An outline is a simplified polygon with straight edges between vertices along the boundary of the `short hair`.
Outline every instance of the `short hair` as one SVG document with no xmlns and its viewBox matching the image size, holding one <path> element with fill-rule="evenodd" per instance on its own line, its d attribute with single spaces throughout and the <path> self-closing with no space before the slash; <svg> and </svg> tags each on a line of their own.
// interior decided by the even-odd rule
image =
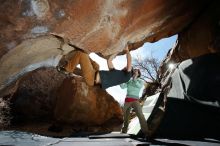
<svg viewBox="0 0 220 146">
<path fill-rule="evenodd" d="M 137 69 L 138 71 L 138 78 L 141 77 L 141 73 L 140 69 L 137 68 L 132 68 L 132 77 L 134 73 L 134 70 Z"/>
<path fill-rule="evenodd" d="M 139 73 L 138 78 L 141 77 L 141 73 L 140 69 L 136 69 L 138 70 L 138 75 Z"/>
</svg>

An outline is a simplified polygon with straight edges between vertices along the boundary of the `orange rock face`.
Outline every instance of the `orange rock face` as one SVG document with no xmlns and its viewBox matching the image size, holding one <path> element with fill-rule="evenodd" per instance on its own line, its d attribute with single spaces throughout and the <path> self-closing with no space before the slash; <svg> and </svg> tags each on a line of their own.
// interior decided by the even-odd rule
<svg viewBox="0 0 220 146">
<path fill-rule="evenodd" d="M 212 3 L 211 3 L 206 7 L 200 13 L 188 27 L 185 31 L 184 31 L 180 33 L 179 32 L 178 43 L 171 57 L 172 59 L 176 61 L 180 61 L 191 58 L 195 57 L 209 53 L 213 53 L 219 51 L 220 51 L 220 47 L 214 46 L 213 45 L 214 42 L 219 43 L 217 39 L 219 39 L 220 35 L 220 16 L 217 14 L 220 14 L 220 10 L 218 8 L 218 3 L 220 3 L 216 1 Z"/>
<path fill-rule="evenodd" d="M 185 28 L 182 32 L 178 33 L 178 40 L 176 46 L 174 46 L 168 55 L 163 64 L 161 68 L 161 72 L 162 74 L 166 70 L 169 63 L 173 63 L 180 62 L 184 60 L 206 54 L 211 53 L 219 52 L 220 50 L 220 10 L 218 9 L 219 1 L 212 1 L 214 2 L 210 3 L 205 7 L 202 10 L 192 22 L 192 23 Z"/>
<path fill-rule="evenodd" d="M 171 36 L 175 34 L 179 35 L 177 47 L 173 49 L 169 55 L 169 59 L 164 62 L 167 63 L 171 60 L 178 61 L 206 53 L 220 51 L 216 48 L 208 48 L 209 44 L 215 39 L 216 25 L 219 25 L 219 1 L 198 0 L 118 0 L 68 0 L 64 1 L 58 0 L 8 0 L 2 1 L 0 7 L 0 74 L 0 90 L 5 90 L 0 92 L 0 109 L 4 109 L 4 99 L 14 104 L 15 116 L 20 115 L 30 120 L 34 116 L 38 118 L 47 115 L 62 123 L 73 124 L 81 123 L 88 126 L 95 125 L 101 125 L 112 120 L 116 123 L 120 123 L 122 119 L 121 110 L 117 102 L 109 95 L 104 91 L 97 87 L 92 88 L 87 86 L 81 78 L 67 78 L 59 76 L 55 69 L 47 69 L 56 66 L 61 56 L 74 49 L 72 46 L 76 46 L 88 52 L 94 52 L 106 58 L 112 54 L 122 52 L 127 43 L 131 43 L 131 50 L 136 49 L 141 46 L 146 42 L 154 42 L 162 38 Z M 47 67 L 46 72 L 36 73 L 34 70 L 41 67 Z M 68 42 L 72 45 L 62 47 L 63 41 Z M 6 84 L 14 87 L 6 92 Z M 62 37 L 58 39 L 51 35 L 52 33 Z M 58 76 L 60 80 L 53 80 L 53 76 Z M 27 72 L 31 73 L 26 77 Z M 55 90 L 59 87 L 58 92 Z M 33 125 L 30 129 L 34 129 Z"/>
<path fill-rule="evenodd" d="M 56 33 L 70 40 L 72 44 L 76 45 L 86 51 L 99 53 L 104 56 L 112 54 L 115 52 L 121 52 L 128 42 L 133 43 L 133 49 L 134 49 L 140 46 L 145 42 L 154 42 L 162 38 L 170 36 L 180 31 L 189 24 L 202 8 L 207 4 L 207 0 L 202 0 L 198 3 L 196 0 L 187 0 L 183 1 L 175 0 L 170 0 L 166 1 L 162 0 L 152 0 L 148 1 L 140 0 L 141 1 L 134 0 L 112 1 L 95 0 L 93 1 L 89 0 L 67 1 L 55 0 L 51 1 L 45 0 L 36 0 L 18 1 L 8 0 L 1 2 L 0 11 L 0 29 L 1 33 L 0 40 L 0 57 L 11 49 L 12 49 L 24 40 L 41 36 L 51 33 Z"/>
<path fill-rule="evenodd" d="M 66 78 L 63 82 L 61 86 L 59 88 L 57 92 L 57 100 L 55 110 L 55 119 L 59 122 L 63 123 L 74 124 L 78 123 L 86 125 L 101 125 L 108 121 L 113 120 L 117 122 L 115 123 L 121 123 L 123 119 L 122 118 L 122 113 L 121 109 L 119 105 L 108 93 L 97 86 L 95 87 L 89 87 L 83 80 L 82 82 L 82 77 L 74 78 L 70 77 L 72 78 Z"/>
<path fill-rule="evenodd" d="M 117 101 L 104 90 L 99 87 L 88 87 L 81 77 L 70 77 L 58 72 L 53 68 L 41 68 L 25 75 L 10 86 L 0 93 L 0 129 L 13 129 L 32 132 L 46 135 L 63 136 L 67 136 L 75 132 L 73 129 L 77 129 L 83 131 L 111 131 L 115 128 L 119 130 L 123 120 L 121 107 Z M 62 127 L 64 127 L 63 131 L 59 133 L 50 132 L 48 129 L 53 123 L 60 123 Z M 9 128 L 12 126 L 13 124 L 13 128 Z"/>
</svg>

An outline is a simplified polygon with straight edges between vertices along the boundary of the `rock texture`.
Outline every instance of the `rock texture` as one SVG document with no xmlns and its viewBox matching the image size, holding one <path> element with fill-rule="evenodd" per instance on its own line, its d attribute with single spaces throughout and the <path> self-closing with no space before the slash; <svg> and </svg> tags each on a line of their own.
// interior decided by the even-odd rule
<svg viewBox="0 0 220 146">
<path fill-rule="evenodd" d="M 62 84 L 59 88 L 57 92 L 57 99 L 55 113 L 54 112 L 56 120 L 59 122 L 71 124 L 75 124 L 94 125 L 101 125 L 108 121 L 113 120 L 117 123 L 121 123 L 123 121 L 122 117 L 122 113 L 121 109 L 119 105 L 107 92 L 103 90 L 98 86 L 93 87 L 89 87 L 83 80 L 82 77 L 78 77 L 73 78 L 71 77 L 65 79 Z"/>
<path fill-rule="evenodd" d="M 87 52 L 94 52 L 107 59 L 111 54 L 122 52 L 126 44 L 131 43 L 130 50 L 136 49 L 141 46 L 146 42 L 154 42 L 163 38 L 178 34 L 178 40 L 176 45 L 170 52 L 162 67 L 162 73 L 166 71 L 166 65 L 172 61 L 179 62 L 185 59 L 212 52 L 219 51 L 219 35 L 217 30 L 219 29 L 219 0 L 210 1 L 206 0 L 186 0 L 182 1 L 176 0 L 119 0 L 115 1 L 105 0 L 65 0 L 67 1 L 55 0 L 51 1 L 47 0 L 0 0 L 0 73 L 0 109 L 4 109 L 0 113 L 3 126 L 5 119 L 11 119 L 10 114 L 14 114 L 12 118 L 16 121 L 20 120 L 24 117 L 23 123 L 34 119 L 43 119 L 47 121 L 54 118 L 59 122 L 68 124 L 81 123 L 85 125 L 102 125 L 112 119 L 119 121 L 121 112 L 118 104 L 107 94 L 98 88 L 88 88 L 81 79 L 75 78 L 70 79 L 57 74 L 54 68 L 62 57 L 77 47 Z M 24 130 L 39 132 L 35 127 L 39 127 L 39 123 L 28 128 L 24 126 Z M 56 99 L 54 95 L 59 95 Z M 48 129 L 43 129 L 43 133 Z M 59 88 L 58 92 L 55 90 Z"/>
<path fill-rule="evenodd" d="M 56 101 L 56 92 L 65 77 L 65 75 L 58 73 L 55 69 L 51 68 L 41 68 L 25 75 L 17 81 L 15 90 L 11 100 L 12 104 L 12 114 L 15 115 L 13 120 L 16 121 L 22 120 L 25 121 L 37 120 L 42 121 L 53 119 L 53 112 L 55 107 Z"/>
<path fill-rule="evenodd" d="M 0 59 L 1 63 L 0 72 L 1 75 L 0 80 L 0 90 L 9 85 L 14 81 L 15 81 L 26 73 L 30 72 L 38 68 L 43 67 L 53 67 L 57 65 L 62 55 L 65 55 L 65 52 L 70 52 L 68 51 L 74 50 L 74 48 L 66 45 L 61 45 L 62 41 L 58 39 L 53 36 L 45 36 L 39 38 L 33 39 L 29 39 L 25 41 L 24 41 L 9 52 Z"/>
<path fill-rule="evenodd" d="M 2 92 L 0 100 L 0 117 L 0 128 L 10 129 L 9 125 L 13 125 L 14 129 L 27 131 L 46 135 L 61 136 L 66 136 L 82 130 L 86 132 L 101 131 L 111 131 L 122 124 L 122 112 L 118 102 L 113 99 L 107 92 L 98 87 L 93 88 L 87 86 L 82 77 L 79 76 L 75 77 L 70 77 L 58 72 L 53 68 L 40 68 L 29 73 L 20 78 L 13 84 Z M 49 132 L 48 129 L 53 123 L 59 123 L 64 128 L 62 132 L 58 133 Z"/>
<path fill-rule="evenodd" d="M 10 50 L 14 48 L 21 42 L 27 39 L 42 36 L 51 33 L 56 33 L 70 40 L 72 43 L 86 51 L 99 53 L 104 56 L 109 55 L 113 53 L 122 51 L 127 42 L 134 43 L 134 49 L 140 46 L 145 42 L 154 42 L 162 38 L 170 36 L 179 32 L 190 23 L 201 10 L 205 6 L 210 2 L 206 0 L 201 0 L 199 3 L 195 0 L 184 0 L 186 1 L 170 0 L 166 1 L 162 0 L 139 1 L 135 0 L 129 0 L 109 1 L 97 0 L 93 1 L 89 0 L 66 1 L 56 0 L 51 1 L 45 0 L 28 0 L 24 1 L 20 0 L 16 1 L 10 0 L 5 1 L 1 0 L 0 13 L 0 28 L 1 34 L 0 51 L 1 56 Z"/>
<path fill-rule="evenodd" d="M 175 45 L 170 51 L 163 63 L 161 67 L 161 74 L 163 74 L 167 69 L 169 65 L 169 63 L 178 63 L 184 60 L 191 58 L 197 57 L 205 54 L 219 52 L 220 50 L 220 11 L 218 7 L 220 3 L 219 1 L 213 1 L 210 3 L 205 7 L 200 12 L 192 22 L 182 31 L 178 33 L 178 40 Z"/>
<path fill-rule="evenodd" d="M 64 1 L 56 0 L 52 1 L 44 0 L 37 0 L 17 1 L 9 0 L 7 1 L 1 1 L 0 12 L 0 29 L 1 33 L 0 38 L 0 55 L 1 59 L 0 74 L 4 76 L 0 76 L 0 89 L 4 88 L 4 85 L 9 83 L 17 79 L 17 77 L 27 72 L 42 66 L 56 66 L 57 62 L 63 54 L 59 49 L 63 41 L 67 42 L 84 50 L 90 52 L 95 52 L 106 58 L 113 53 L 122 51 L 127 43 L 131 43 L 131 49 L 135 49 L 147 42 L 154 42 L 162 38 L 170 36 L 179 33 L 184 39 L 180 39 L 181 42 L 184 42 L 188 33 L 185 32 L 186 28 L 190 27 L 191 23 L 201 23 L 196 21 L 203 11 L 207 11 L 210 5 L 217 6 L 219 2 L 215 0 L 211 2 L 203 0 L 198 3 L 196 0 L 184 0 L 186 1 L 170 0 L 164 2 L 164 0 L 140 1 L 133 0 L 109 1 L 96 0 L 96 1 L 85 0 L 73 1 Z M 56 38 L 49 38 L 49 34 L 56 34 L 65 40 L 56 40 Z M 207 19 L 211 20 L 216 17 L 217 7 L 215 7 L 211 13 L 213 17 Z M 180 51 L 184 51 L 186 47 L 183 47 Z M 203 31 L 202 26 L 199 31 Z M 191 33 L 195 35 L 200 33 Z M 48 59 L 51 62 L 48 64 Z M 20 65 L 15 66 L 16 63 Z"/>
<path fill-rule="evenodd" d="M 213 2 L 206 6 L 194 20 L 183 32 L 179 33 L 178 42 L 175 51 L 171 57 L 172 58 L 176 61 L 180 61 L 195 57 L 209 53 L 213 53 L 219 51 L 220 51 L 220 48 L 215 48 L 211 47 L 213 41 L 219 37 L 220 37 L 220 11 L 218 8 L 219 2 L 215 1 L 213 1 Z"/>
</svg>

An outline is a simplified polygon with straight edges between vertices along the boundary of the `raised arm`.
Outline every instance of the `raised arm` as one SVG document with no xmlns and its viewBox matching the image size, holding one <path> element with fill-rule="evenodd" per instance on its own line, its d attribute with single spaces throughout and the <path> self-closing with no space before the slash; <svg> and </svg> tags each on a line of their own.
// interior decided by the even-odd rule
<svg viewBox="0 0 220 146">
<path fill-rule="evenodd" d="M 132 69 L 132 61 L 130 52 L 128 48 L 128 44 L 124 50 L 126 54 L 127 62 L 127 67 L 126 67 L 128 72 L 130 72 Z M 112 55 L 108 58 L 107 63 L 109 70 L 114 69 L 114 67 L 112 61 L 117 55 L 117 53 L 116 53 Z"/>
<path fill-rule="evenodd" d="M 127 70 L 129 73 L 132 69 L 132 60 L 130 52 L 128 48 L 128 47 L 127 45 L 125 49 L 127 61 Z"/>
<path fill-rule="evenodd" d="M 114 68 L 112 61 L 117 55 L 117 53 L 116 53 L 112 55 L 108 58 L 107 63 L 109 70 L 115 69 Z"/>
</svg>

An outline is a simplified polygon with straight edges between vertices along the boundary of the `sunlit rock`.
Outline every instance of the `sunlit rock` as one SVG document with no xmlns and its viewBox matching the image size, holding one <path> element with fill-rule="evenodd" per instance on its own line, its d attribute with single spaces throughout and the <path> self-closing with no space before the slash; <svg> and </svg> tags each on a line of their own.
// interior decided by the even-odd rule
<svg viewBox="0 0 220 146">
<path fill-rule="evenodd" d="M 122 111 L 118 102 L 105 91 L 98 87 L 88 87 L 80 76 L 71 78 L 59 72 L 54 68 L 50 67 L 51 68 L 41 68 L 28 73 L 23 76 L 9 87 L 6 88 L 0 95 L 0 129 L 9 129 L 33 132 L 35 133 L 47 135 L 57 135 L 64 136 L 72 134 L 77 131 L 94 132 L 111 131 L 116 128 L 119 130 L 122 123 Z M 58 133 L 47 130 L 55 123 L 59 124 L 63 130 Z"/>
<path fill-rule="evenodd" d="M 70 40 L 71 43 L 89 52 L 96 52 L 103 56 L 107 56 L 116 52 L 121 52 L 128 42 L 133 43 L 132 49 L 135 49 L 141 46 L 145 42 L 154 42 L 162 38 L 171 36 L 183 30 L 203 9 L 207 5 L 212 2 L 205 0 L 201 0 L 199 3 L 195 0 L 187 0 L 183 1 L 173 0 L 166 1 L 161 0 L 147 1 L 128 0 L 112 1 L 95 0 L 71 1 L 67 1 L 55 0 L 51 1 L 47 0 L 32 0 L 18 1 L 9 0 L 5 1 L 2 1 L 0 8 L 0 29 L 1 33 L 0 42 L 0 57 L 11 49 L 12 44 L 17 45 L 21 42 L 27 39 L 46 35 L 50 33 L 56 33 Z"/>
<path fill-rule="evenodd" d="M 99 86 L 91 87 L 86 84 L 83 80 L 82 77 L 77 77 L 73 78 L 71 77 L 65 79 L 62 84 L 59 88 L 57 92 L 57 100 L 55 110 L 55 119 L 59 122 L 63 123 L 74 124 L 79 123 L 77 124 L 92 125 L 101 125 L 107 122 L 112 120 L 120 124 L 122 121 L 122 112 L 118 102 L 113 99 L 106 91 L 102 90 Z"/>
<path fill-rule="evenodd" d="M 47 36 L 46 36 L 34 39 L 29 39 L 23 42 L 5 55 L 1 58 L 0 59 L 1 64 L 0 69 L 0 90 L 7 86 L 11 83 L 16 80 L 24 74 L 39 68 L 42 67 L 56 67 L 61 57 L 67 53 L 73 50 L 74 50 L 74 48 L 66 45 L 64 46 L 62 45 L 62 41 L 55 37 L 51 35 Z"/>
<path fill-rule="evenodd" d="M 12 118 L 15 122 L 28 123 L 30 126 L 18 126 L 17 129 L 38 132 L 47 133 L 49 125 L 54 121 L 70 125 L 80 123 L 88 126 L 97 125 L 120 123 L 121 119 L 121 112 L 120 107 L 112 97 L 98 87 L 91 88 L 86 85 L 82 79 L 77 77 L 67 78 L 57 72 L 55 68 L 62 56 L 75 49 L 73 45 L 89 53 L 94 52 L 105 58 L 112 54 L 122 52 L 127 43 L 131 44 L 130 50 L 134 50 L 141 46 L 146 42 L 155 42 L 163 38 L 178 34 L 178 42 L 168 56 L 169 59 L 164 61 L 164 64 L 169 63 L 171 59 L 175 63 L 191 57 L 213 52 L 220 50 L 216 48 L 209 47 L 218 35 L 215 26 L 219 24 L 219 1 L 215 0 L 211 1 L 205 0 L 198 1 L 194 0 L 184 0 L 186 1 L 172 0 L 167 1 L 161 0 L 154 0 L 150 1 L 138 0 L 120 0 L 116 1 L 90 0 L 81 0 L 67 1 L 55 0 L 51 1 L 47 0 L 22 0 L 18 1 L 10 0 L 5 1 L 1 1 L 0 10 L 0 108 L 0 118 L 1 126 L 9 125 Z M 43 119 L 47 122 L 42 125 L 37 122 Z M 29 122 L 34 119 L 36 120 L 35 125 Z M 111 123 L 111 120 L 116 121 Z"/>
</svg>

